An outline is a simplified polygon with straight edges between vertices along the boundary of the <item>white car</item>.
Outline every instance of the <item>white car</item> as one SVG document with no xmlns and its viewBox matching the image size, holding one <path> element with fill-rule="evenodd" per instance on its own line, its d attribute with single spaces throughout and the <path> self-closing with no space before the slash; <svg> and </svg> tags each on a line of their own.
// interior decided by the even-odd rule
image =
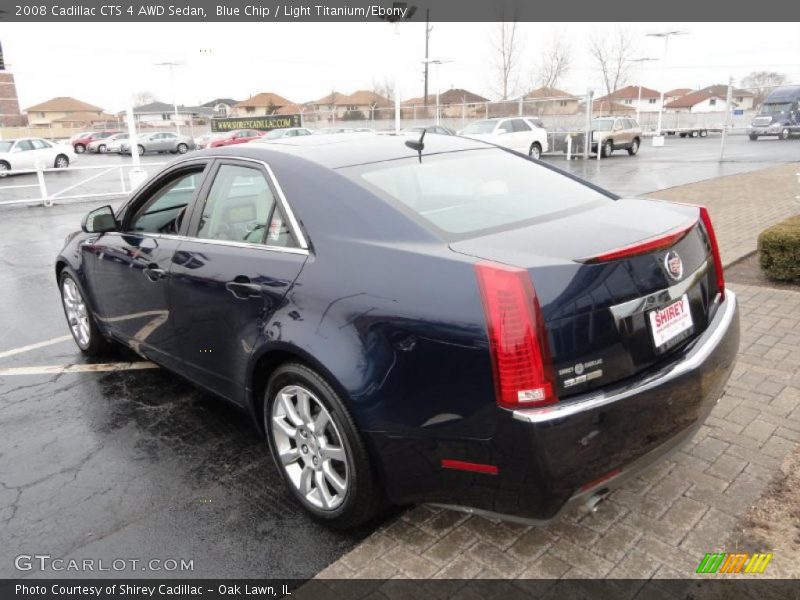
<svg viewBox="0 0 800 600">
<path fill-rule="evenodd" d="M 269 131 L 260 137 L 254 138 L 248 143 L 269 141 L 271 140 L 310 135 L 312 134 L 311 130 L 303 127 L 293 127 L 291 128 L 286 128 L 274 129 Z"/>
<path fill-rule="evenodd" d="M 549 151 L 547 133 L 538 120 L 530 117 L 511 117 L 509 118 L 494 118 L 473 122 L 459 133 L 464 136 L 488 142 L 526 154 L 538 160 L 542 153 Z"/>
<path fill-rule="evenodd" d="M 89 143 L 87 150 L 91 153 L 119 153 L 122 142 L 128 139 L 128 133 L 117 133 L 105 138 L 95 140 Z"/>
<path fill-rule="evenodd" d="M 22 138 L 9 140 L 0 140 L 0 177 L 5 177 L 9 171 L 26 170 L 33 170 L 40 166 L 44 168 L 66 168 L 78 158 L 71 146 L 55 143 L 39 138 Z"/>
</svg>

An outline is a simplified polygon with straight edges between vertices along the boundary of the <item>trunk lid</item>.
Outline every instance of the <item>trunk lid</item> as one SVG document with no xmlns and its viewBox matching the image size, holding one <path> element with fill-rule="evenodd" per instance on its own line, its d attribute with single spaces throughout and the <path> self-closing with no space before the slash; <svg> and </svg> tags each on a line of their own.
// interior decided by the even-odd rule
<svg viewBox="0 0 800 600">
<path fill-rule="evenodd" d="M 633 375 L 653 366 L 689 342 L 707 328 L 717 290 L 715 269 L 709 244 L 696 207 L 646 200 L 617 200 L 617 201 L 579 212 L 511 230 L 454 242 L 450 246 L 453 251 L 484 259 L 527 269 L 532 279 L 546 325 L 560 398 L 594 389 Z M 687 233 L 669 247 L 605 262 L 588 263 L 583 260 L 675 230 L 689 227 Z M 684 315 L 681 324 L 683 329 L 657 347 L 653 312 L 676 304 L 680 305 L 661 315 L 688 311 L 691 316 L 691 329 Z M 666 258 L 675 259 L 675 252 L 683 265 L 679 276 L 672 275 Z"/>
</svg>

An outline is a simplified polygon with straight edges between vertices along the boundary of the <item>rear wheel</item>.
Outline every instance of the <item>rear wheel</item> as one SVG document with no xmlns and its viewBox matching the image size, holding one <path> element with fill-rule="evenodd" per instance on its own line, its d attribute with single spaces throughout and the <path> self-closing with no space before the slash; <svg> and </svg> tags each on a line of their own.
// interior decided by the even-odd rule
<svg viewBox="0 0 800 600">
<path fill-rule="evenodd" d="M 98 151 L 100 153 L 106 153 L 107 151 L 107 147 L 105 144 L 101 144 L 100 146 L 99 144 Z"/>
<path fill-rule="evenodd" d="M 143 145 L 137 145 L 137 152 L 140 156 L 144 154 L 145 153 L 145 149 Z"/>
<path fill-rule="evenodd" d="M 108 342 L 101 334 L 95 322 L 94 317 L 80 287 L 70 273 L 64 270 L 59 279 L 63 309 L 74 340 L 83 353 L 92 356 L 103 354 L 108 348 Z"/>
<path fill-rule="evenodd" d="M 74 149 L 77 154 L 81 154 L 85 152 L 86 148 L 83 144 L 75 144 Z"/>
<path fill-rule="evenodd" d="M 699 135 L 702 139 L 703 138 L 707 137 L 708 133 L 707 130 L 700 130 Z"/>
<path fill-rule="evenodd" d="M 265 393 L 263 417 L 272 456 L 291 493 L 313 517 L 331 526 L 344 529 L 354 527 L 368 520 L 376 514 L 383 502 L 383 493 L 366 449 L 353 421 L 336 392 L 316 372 L 299 363 L 289 363 L 278 368 L 270 379 Z"/>
<path fill-rule="evenodd" d="M 687 134 L 686 132 L 682 132 L 678 135 L 682 138 L 684 138 L 688 135 Z"/>
<path fill-rule="evenodd" d="M 788 140 L 790 136 L 790 130 L 787 128 L 783 128 L 780 135 L 780 139 L 783 140 Z"/>
<path fill-rule="evenodd" d="M 184 143 L 180 143 L 177 147 L 177 152 L 180 154 L 184 154 L 188 152 L 188 145 Z"/>
<path fill-rule="evenodd" d="M 614 146 L 612 140 L 606 140 L 603 144 L 601 152 L 601 155 L 603 158 L 608 157 L 613 153 Z"/>
<path fill-rule="evenodd" d="M 752 141 L 757 141 L 759 136 L 755 134 L 749 134 L 749 139 Z"/>
<path fill-rule="evenodd" d="M 69 167 L 69 161 L 68 157 L 60 153 L 56 158 L 54 162 L 54 168 L 61 169 Z"/>
<path fill-rule="evenodd" d="M 541 159 L 542 147 L 538 142 L 534 142 L 531 146 L 529 150 L 529 156 L 537 160 Z"/>
<path fill-rule="evenodd" d="M 11 168 L 9 163 L 4 161 L 0 161 L 0 178 L 4 178 L 8 176 L 8 172 L 12 169 Z"/>
<path fill-rule="evenodd" d="M 636 155 L 638 152 L 640 145 L 640 141 L 638 138 L 634 138 L 630 146 L 627 150 L 628 154 L 632 156 Z"/>
</svg>

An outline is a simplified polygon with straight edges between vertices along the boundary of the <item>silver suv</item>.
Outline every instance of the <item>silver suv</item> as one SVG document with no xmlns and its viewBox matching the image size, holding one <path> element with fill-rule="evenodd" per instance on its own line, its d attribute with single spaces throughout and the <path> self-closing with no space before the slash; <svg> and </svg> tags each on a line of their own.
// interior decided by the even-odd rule
<svg viewBox="0 0 800 600">
<path fill-rule="evenodd" d="M 592 152 L 597 152 L 598 142 L 601 146 L 601 157 L 609 157 L 614 150 L 625 149 L 632 156 L 636 155 L 641 145 L 642 133 L 640 126 L 635 119 L 627 117 L 609 116 L 595 118 L 592 122 Z"/>
</svg>

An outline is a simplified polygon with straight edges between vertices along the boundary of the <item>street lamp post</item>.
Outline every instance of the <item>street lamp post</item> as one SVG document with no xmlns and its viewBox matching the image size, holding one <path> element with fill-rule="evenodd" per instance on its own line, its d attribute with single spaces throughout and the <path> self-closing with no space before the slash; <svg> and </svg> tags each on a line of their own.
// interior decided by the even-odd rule
<svg viewBox="0 0 800 600">
<path fill-rule="evenodd" d="M 663 38 L 665 42 L 663 55 L 662 58 L 662 67 L 665 65 L 668 51 L 669 40 L 670 36 L 685 35 L 689 32 L 675 30 L 645 34 L 649 37 Z M 662 118 L 664 107 L 664 98 L 663 85 L 661 85 L 658 120 L 656 136 L 661 136 Z"/>
<path fill-rule="evenodd" d="M 153 66 L 164 66 L 168 67 L 169 71 L 170 83 L 173 101 L 174 117 L 177 134 L 180 135 L 180 124 L 178 118 L 178 112 L 176 96 L 176 91 L 174 79 L 174 67 L 183 65 L 185 63 L 179 62 L 164 61 L 166 62 L 157 63 Z"/>
<path fill-rule="evenodd" d="M 637 123 L 640 123 L 640 115 L 641 99 L 642 91 L 641 78 L 641 74 L 639 77 L 638 93 L 637 104 L 636 117 Z M 635 63 L 641 63 L 653 61 L 656 61 L 657 59 L 649 57 L 642 57 L 640 58 L 632 59 L 628 62 Z"/>
<path fill-rule="evenodd" d="M 436 125 L 440 125 L 440 96 L 439 73 L 438 67 L 443 64 L 453 62 L 453 59 L 427 59 L 422 62 L 426 65 L 436 65 L 435 74 L 436 98 L 436 117 L 435 121 Z"/>
</svg>

